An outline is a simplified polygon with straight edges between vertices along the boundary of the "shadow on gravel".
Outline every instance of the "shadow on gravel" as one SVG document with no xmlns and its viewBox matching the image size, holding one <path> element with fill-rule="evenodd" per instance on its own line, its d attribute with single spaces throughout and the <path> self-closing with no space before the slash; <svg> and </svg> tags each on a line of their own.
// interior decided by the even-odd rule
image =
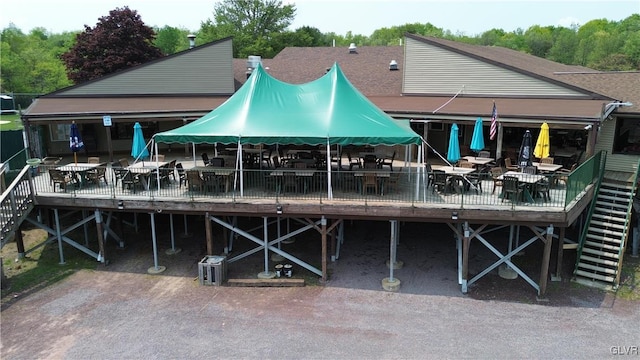
<svg viewBox="0 0 640 360">
<path fill-rule="evenodd" d="M 536 290 L 521 278 L 507 280 L 500 277 L 495 269 L 470 286 L 468 294 L 462 294 L 458 283 L 457 254 L 454 235 L 447 225 L 430 223 L 399 223 L 400 240 L 397 249 L 397 260 L 403 263 L 402 268 L 394 270 L 394 277 L 402 281 L 399 292 L 405 294 L 465 297 L 486 301 L 497 301 L 538 304 L 552 306 L 591 307 L 606 307 L 611 295 L 603 291 L 582 286 L 569 281 L 575 258 L 575 251 L 565 251 L 561 282 L 548 282 L 547 295 L 543 302 L 538 300 Z M 383 291 L 381 281 L 391 275 L 386 263 L 389 259 L 390 222 L 345 220 L 345 241 L 339 248 L 339 258 L 328 263 L 329 280 L 325 286 L 379 291 Z M 189 216 L 186 236 L 183 215 L 174 216 L 175 246 L 182 251 L 172 256 L 165 252 L 171 248 L 170 223 L 168 214 L 156 215 L 158 255 L 158 265 L 167 268 L 161 275 L 193 278 L 198 281 L 198 263 L 206 254 L 204 216 Z M 114 241 L 109 241 L 107 246 L 109 266 L 98 266 L 99 271 L 146 273 L 149 268 L 154 267 L 149 215 L 138 215 L 139 233 L 135 232 L 132 227 L 125 227 L 126 248 L 118 249 Z M 297 236 L 294 243 L 281 245 L 283 250 L 318 268 L 321 267 L 321 239 L 318 231 L 308 231 Z M 255 253 L 228 265 L 228 278 L 254 278 L 264 270 L 264 251 L 260 250 Z M 521 254 L 512 259 L 537 284 L 540 274 L 542 243 L 538 241 Z M 477 240 L 473 240 L 470 250 L 469 272 L 471 278 L 493 263 L 498 258 Z M 507 251 L 509 233 L 508 227 L 485 234 L 485 238 L 502 253 Z M 255 243 L 241 237 L 233 239 L 233 246 L 230 258 L 256 247 Z M 263 237 L 262 218 L 241 220 L 240 229 L 257 228 L 250 233 L 259 238 Z M 309 286 L 317 285 L 318 276 L 294 263 L 293 277 L 303 277 Z M 222 254 L 224 247 L 222 227 L 214 224 L 214 254 Z M 556 274 L 556 243 L 553 245 L 549 274 Z M 520 235 L 523 242 L 534 234 L 522 226 Z M 276 225 L 270 225 L 269 239 L 276 238 Z M 269 260 L 269 270 L 273 271 L 277 262 Z M 284 235 L 286 224 L 283 220 L 281 229 Z M 291 220 L 291 230 L 299 226 Z"/>
</svg>

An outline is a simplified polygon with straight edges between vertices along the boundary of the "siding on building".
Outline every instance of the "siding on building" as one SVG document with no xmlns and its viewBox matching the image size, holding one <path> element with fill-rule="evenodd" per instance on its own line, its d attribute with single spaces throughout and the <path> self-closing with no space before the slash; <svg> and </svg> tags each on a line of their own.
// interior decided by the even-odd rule
<svg viewBox="0 0 640 360">
<path fill-rule="evenodd" d="M 608 120 L 603 123 L 600 130 L 595 148 L 596 152 L 602 150 L 607 152 L 607 158 L 605 167 L 607 171 L 615 171 L 635 173 L 636 167 L 640 158 L 638 155 L 617 154 L 612 154 L 615 133 L 616 121 L 615 117 L 614 120 Z"/>
<path fill-rule="evenodd" d="M 57 95 L 151 95 L 170 94 L 174 95 L 187 94 L 233 94 L 235 90 L 232 56 L 232 41 L 231 39 L 211 45 L 192 49 L 181 53 L 177 56 L 172 56 L 126 70 L 83 85 L 76 86 L 61 92 Z"/>
<path fill-rule="evenodd" d="M 585 97 L 582 93 L 530 76 L 507 69 L 467 56 L 443 49 L 434 45 L 426 44 L 410 38 L 406 38 L 404 79 L 403 84 L 403 94 L 455 94 L 462 90 L 462 95 L 509 96 L 564 96 Z"/>
</svg>

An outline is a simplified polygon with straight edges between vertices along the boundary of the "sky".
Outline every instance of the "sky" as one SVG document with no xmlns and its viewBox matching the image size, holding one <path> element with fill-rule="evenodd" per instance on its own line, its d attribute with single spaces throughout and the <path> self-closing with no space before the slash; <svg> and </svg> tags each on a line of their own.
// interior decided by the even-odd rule
<svg viewBox="0 0 640 360">
<path fill-rule="evenodd" d="M 490 1 L 483 0 L 281 0 L 283 4 L 295 4 L 297 11 L 291 30 L 304 26 L 316 27 L 323 33 L 332 32 L 345 36 L 349 30 L 354 34 L 369 36 L 377 29 L 412 23 L 428 23 L 453 33 L 474 36 L 496 27 L 509 32 L 521 28 L 525 30 L 532 25 L 569 27 L 573 24 L 581 25 L 591 20 L 603 18 L 612 21 L 619 21 L 635 13 L 640 13 L 640 0 L 603 0 L 599 1 L 569 0 L 540 0 L 536 1 L 514 0 Z M 196 32 L 203 21 L 213 18 L 214 0 L 16 0 L 12 1 L 4 0 L 0 6 L 0 28 L 7 28 L 11 22 L 25 33 L 36 27 L 41 27 L 53 33 L 83 30 L 84 25 L 95 26 L 99 17 L 107 16 L 110 10 L 126 6 L 137 11 L 145 25 L 163 27 L 167 25 Z"/>
</svg>

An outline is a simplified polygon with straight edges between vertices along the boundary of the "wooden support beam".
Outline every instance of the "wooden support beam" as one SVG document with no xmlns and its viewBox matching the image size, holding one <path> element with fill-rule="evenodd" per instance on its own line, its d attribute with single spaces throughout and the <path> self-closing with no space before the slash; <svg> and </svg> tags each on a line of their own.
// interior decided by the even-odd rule
<svg viewBox="0 0 640 360">
<path fill-rule="evenodd" d="M 463 230 L 462 253 L 462 271 L 463 293 L 467 292 L 468 273 L 469 257 L 469 251 L 471 238 L 469 232 L 468 226 L 466 222 Z"/>
<path fill-rule="evenodd" d="M 321 220 L 321 226 L 322 248 L 322 270 L 321 268 L 322 274 L 322 281 L 325 282 L 327 281 L 327 219 L 323 216 Z"/>
<path fill-rule="evenodd" d="M 562 265 L 563 259 L 564 241 L 566 229 L 565 227 L 561 227 L 560 230 L 558 240 L 559 238 L 557 253 L 557 257 L 556 272 L 555 276 L 553 280 L 556 281 L 561 281 L 562 277 L 562 270 L 563 266 Z"/>
<path fill-rule="evenodd" d="M 99 209 L 94 210 L 96 225 L 97 237 L 99 249 L 99 260 L 102 264 L 107 265 L 106 254 L 107 256 L 104 242 L 103 231 L 102 217 L 101 213 Z"/>
<path fill-rule="evenodd" d="M 548 279 L 548 274 L 550 259 L 551 247 L 553 239 L 553 226 L 549 225 L 547 229 L 546 239 L 544 241 L 544 248 L 541 267 L 541 271 L 539 283 L 539 296 L 543 297 L 546 292 L 547 283 Z"/>
<path fill-rule="evenodd" d="M 213 255 L 213 242 L 212 227 L 209 212 L 205 212 L 205 229 L 206 241 L 207 255 Z"/>
</svg>

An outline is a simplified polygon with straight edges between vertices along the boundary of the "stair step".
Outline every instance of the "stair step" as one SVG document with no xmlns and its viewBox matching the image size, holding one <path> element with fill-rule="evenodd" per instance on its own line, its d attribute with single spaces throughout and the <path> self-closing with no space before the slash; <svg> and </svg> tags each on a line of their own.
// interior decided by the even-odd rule
<svg viewBox="0 0 640 360">
<path fill-rule="evenodd" d="M 596 225 L 594 226 L 598 226 L 608 228 L 618 229 L 622 231 L 626 230 L 626 226 L 623 224 L 616 224 L 609 222 L 605 222 L 599 221 L 592 219 L 590 222 L 590 227 Z"/>
<path fill-rule="evenodd" d="M 594 227 L 589 227 L 587 231 L 589 233 L 601 234 L 606 235 L 613 238 L 622 238 L 624 232 L 605 229 Z"/>
<path fill-rule="evenodd" d="M 599 267 L 595 265 L 583 263 L 578 264 L 578 268 L 582 268 L 600 272 L 613 275 L 616 275 L 617 272 L 616 269 Z"/>
<path fill-rule="evenodd" d="M 615 281 L 615 277 L 601 275 L 579 270 L 576 270 L 575 274 L 581 276 L 589 278 L 607 282 L 612 283 Z"/>
<path fill-rule="evenodd" d="M 600 208 L 607 208 L 611 207 L 612 208 L 621 209 L 620 211 L 626 212 L 628 208 L 628 204 L 618 204 L 606 201 L 603 201 L 599 196 L 596 202 L 596 206 Z"/>
<path fill-rule="evenodd" d="M 623 211 L 617 210 L 607 209 L 596 207 L 594 210 L 594 215 L 597 213 L 602 213 L 612 215 L 616 215 L 621 217 L 626 218 L 627 214 L 627 211 Z"/>
<path fill-rule="evenodd" d="M 633 185 L 629 183 L 625 184 L 627 185 L 616 183 L 611 183 L 604 181 L 601 183 L 601 187 L 604 186 L 612 188 L 625 189 L 630 191 L 633 189 Z"/>
<path fill-rule="evenodd" d="M 614 261 L 598 258 L 593 257 L 586 255 L 583 254 L 580 259 L 581 264 L 583 260 L 610 266 L 615 267 L 619 266 L 618 265 L 618 261 Z"/>
<path fill-rule="evenodd" d="M 585 241 L 584 245 L 588 245 L 592 247 L 599 247 L 610 251 L 611 252 L 619 253 L 620 247 L 615 245 L 611 245 L 598 242 L 590 241 Z"/>
<path fill-rule="evenodd" d="M 566 243 L 564 244 L 563 245 L 563 250 L 574 250 L 578 248 L 578 244 L 576 243 Z"/>
<path fill-rule="evenodd" d="M 592 215 L 592 218 L 596 218 L 600 220 L 605 220 L 616 223 L 620 223 L 624 224 L 626 221 L 626 217 L 623 217 L 612 215 L 608 213 L 600 214 L 602 213 L 595 213 L 595 211 Z"/>
<path fill-rule="evenodd" d="M 600 241 L 604 241 L 620 245 L 622 242 L 621 238 L 616 238 L 603 236 L 595 234 L 591 234 L 587 233 L 586 238 Z"/>
<path fill-rule="evenodd" d="M 620 198 L 629 198 L 630 196 L 630 191 L 609 188 L 605 188 L 601 187 L 599 193 L 601 194 L 603 193 L 609 195 L 619 195 Z"/>
<path fill-rule="evenodd" d="M 613 253 L 587 247 L 583 247 L 582 252 L 583 253 L 587 253 L 595 255 L 604 256 L 613 259 L 618 259 L 619 257 L 618 253 Z"/>
<path fill-rule="evenodd" d="M 588 279 L 581 277 L 574 277 L 573 281 L 580 284 L 591 287 L 595 287 L 601 289 L 605 291 L 611 291 L 615 289 L 615 288 L 612 283 L 607 283 L 599 281 L 592 279 Z"/>
</svg>

